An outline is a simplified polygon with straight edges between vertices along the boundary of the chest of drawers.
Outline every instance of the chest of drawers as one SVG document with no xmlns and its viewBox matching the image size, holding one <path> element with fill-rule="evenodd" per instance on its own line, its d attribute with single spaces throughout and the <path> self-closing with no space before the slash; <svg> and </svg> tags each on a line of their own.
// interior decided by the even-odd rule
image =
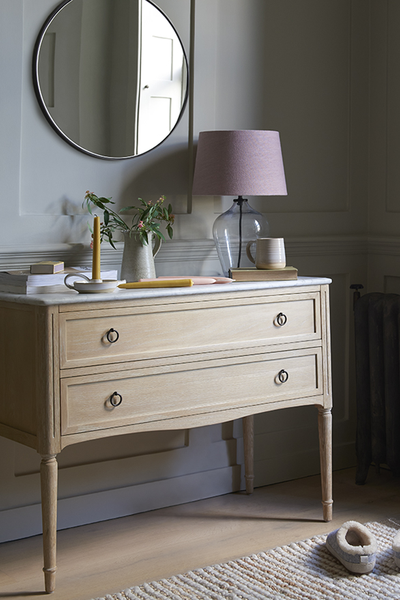
<svg viewBox="0 0 400 600">
<path fill-rule="evenodd" d="M 252 492 L 253 470 L 253 415 L 265 411 L 310 404 L 317 405 L 320 443 L 323 514 L 325 520 L 332 519 L 331 476 L 331 389 L 328 278 L 301 278 L 294 282 L 250 283 L 161 290 L 119 291 L 111 295 L 79 295 L 72 292 L 61 295 L 23 296 L 0 294 L 0 324 L 4 340 L 0 350 L 0 376 L 3 383 L 0 401 L 0 434 L 36 449 L 41 456 L 41 472 L 45 583 L 48 593 L 55 588 L 57 481 L 57 454 L 66 446 L 88 440 L 143 431 L 186 428 L 243 418 L 247 491 Z"/>
</svg>

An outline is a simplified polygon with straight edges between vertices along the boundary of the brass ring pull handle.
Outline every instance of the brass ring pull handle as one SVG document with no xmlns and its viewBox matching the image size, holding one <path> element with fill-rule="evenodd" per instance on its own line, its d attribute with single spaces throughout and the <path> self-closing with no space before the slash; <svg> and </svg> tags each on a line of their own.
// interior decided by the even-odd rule
<svg viewBox="0 0 400 600">
<path fill-rule="evenodd" d="M 112 406 L 115 407 L 119 406 L 122 402 L 122 397 L 119 393 L 115 392 L 110 396 L 109 400 Z"/>
<path fill-rule="evenodd" d="M 107 340 L 111 343 L 114 343 L 118 341 L 119 337 L 119 335 L 118 331 L 112 328 L 107 332 L 106 336 Z"/>
<path fill-rule="evenodd" d="M 278 378 L 281 383 L 286 383 L 289 377 L 289 376 L 288 372 L 283 369 L 281 370 L 280 370 L 278 374 Z"/>
<path fill-rule="evenodd" d="M 278 326 L 284 326 L 287 322 L 287 317 L 284 313 L 280 312 L 277 316 L 276 318 L 276 322 Z"/>
</svg>

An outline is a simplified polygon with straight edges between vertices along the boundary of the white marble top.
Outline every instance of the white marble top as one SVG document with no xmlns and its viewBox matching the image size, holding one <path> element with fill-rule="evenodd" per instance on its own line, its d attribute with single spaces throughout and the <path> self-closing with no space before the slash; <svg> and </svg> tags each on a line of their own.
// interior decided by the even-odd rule
<svg viewBox="0 0 400 600">
<path fill-rule="evenodd" d="M 296 280 L 284 281 L 246 282 L 237 282 L 225 284 L 195 285 L 191 287 L 173 288 L 161 288 L 130 290 L 117 288 L 113 293 L 82 294 L 66 288 L 65 293 L 29 294 L 20 294 L 0 292 L 0 301 L 11 301 L 16 303 L 45 306 L 71 304 L 91 302 L 108 302 L 158 297 L 168 297 L 240 291 L 282 288 L 330 284 L 332 280 L 328 278 L 316 277 L 300 277 Z"/>
</svg>

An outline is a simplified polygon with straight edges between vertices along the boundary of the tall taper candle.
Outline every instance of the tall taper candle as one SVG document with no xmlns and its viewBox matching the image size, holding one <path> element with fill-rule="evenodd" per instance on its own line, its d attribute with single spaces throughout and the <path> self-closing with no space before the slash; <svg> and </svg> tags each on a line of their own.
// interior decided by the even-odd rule
<svg viewBox="0 0 400 600">
<path fill-rule="evenodd" d="M 97 216 L 94 217 L 93 236 L 93 248 L 92 271 L 92 280 L 101 280 L 100 269 L 100 218 Z"/>
</svg>

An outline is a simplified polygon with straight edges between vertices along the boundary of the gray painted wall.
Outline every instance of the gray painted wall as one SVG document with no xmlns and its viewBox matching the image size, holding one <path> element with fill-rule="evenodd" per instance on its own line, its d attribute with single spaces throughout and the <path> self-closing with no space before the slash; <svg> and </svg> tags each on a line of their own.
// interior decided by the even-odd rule
<svg viewBox="0 0 400 600">
<path fill-rule="evenodd" d="M 276 129 L 280 131 L 289 193 L 287 197 L 250 199 L 252 205 L 268 215 L 272 235 L 285 237 L 289 264 L 297 265 L 301 275 L 331 276 L 334 413 L 334 466 L 340 468 L 354 464 L 355 405 L 354 400 L 351 283 L 360 282 L 374 290 L 400 291 L 399 187 L 400 68 L 400 9 L 396 0 L 189 0 L 179 0 L 180 31 L 187 49 L 190 45 L 190 7 L 192 3 L 194 58 L 192 102 L 174 133 L 155 151 L 129 161 L 106 162 L 81 154 L 63 142 L 46 123 L 37 105 L 31 82 L 31 52 L 42 21 L 58 3 L 54 0 L 0 0 L 0 72 L 2 87 L 0 98 L 1 143 L 0 148 L 0 268 L 20 268 L 45 257 L 56 256 L 84 265 L 90 262 L 88 220 L 80 208 L 86 189 L 114 198 L 121 206 L 140 197 L 151 199 L 165 193 L 177 213 L 174 242 L 165 244 L 157 258 L 158 273 L 216 273 L 219 267 L 211 239 L 212 222 L 232 201 L 227 198 L 193 198 L 192 214 L 186 212 L 190 183 L 190 135 L 206 129 Z M 68 448 L 60 454 L 59 527 L 67 527 L 237 490 L 243 486 L 241 422 L 186 431 L 142 434 Z M 256 420 L 256 486 L 316 473 L 319 469 L 316 411 L 308 407 L 261 415 Z M 39 458 L 33 450 L 0 438 L 0 541 L 40 533 Z M 121 250 L 102 249 L 102 265 L 120 265 Z M 319 515 L 319 496 L 314 507 Z"/>
</svg>

